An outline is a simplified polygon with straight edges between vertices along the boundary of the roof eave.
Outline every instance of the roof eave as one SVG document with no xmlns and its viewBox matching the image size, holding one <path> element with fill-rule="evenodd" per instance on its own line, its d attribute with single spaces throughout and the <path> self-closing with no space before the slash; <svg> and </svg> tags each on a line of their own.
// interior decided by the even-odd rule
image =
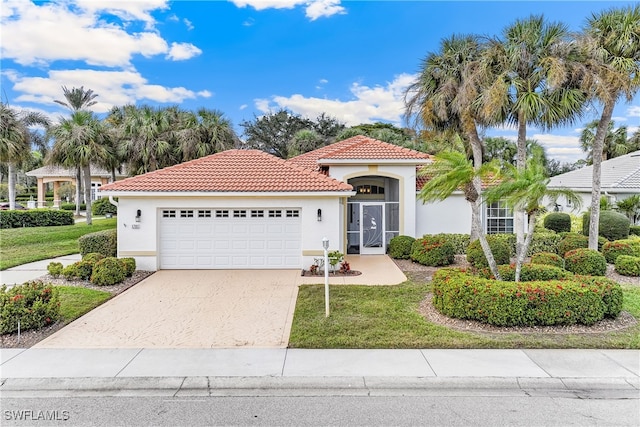
<svg viewBox="0 0 640 427">
<path fill-rule="evenodd" d="M 99 190 L 98 194 L 102 196 L 125 197 L 142 197 L 146 198 L 151 197 L 211 197 L 221 198 L 226 197 L 297 197 L 349 197 L 354 196 L 357 192 L 350 190 L 324 191 L 306 191 L 284 192 L 216 192 L 194 191 L 136 191 L 114 190 Z"/>
<path fill-rule="evenodd" d="M 413 166 L 433 163 L 430 159 L 318 159 L 317 163 L 321 165 L 325 165 L 329 166 L 334 165 L 369 165 L 373 164 L 396 165 L 409 165 Z"/>
</svg>

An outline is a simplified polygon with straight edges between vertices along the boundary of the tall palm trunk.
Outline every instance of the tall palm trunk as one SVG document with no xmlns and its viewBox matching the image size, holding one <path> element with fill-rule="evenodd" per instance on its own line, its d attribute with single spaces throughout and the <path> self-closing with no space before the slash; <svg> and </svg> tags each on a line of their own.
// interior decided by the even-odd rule
<svg viewBox="0 0 640 427">
<path fill-rule="evenodd" d="M 77 167 L 76 168 L 76 176 L 75 174 L 76 188 L 75 196 L 76 202 L 76 208 L 75 215 L 80 217 L 80 213 L 81 209 L 80 208 L 82 196 L 82 171 L 80 166 L 79 166 Z"/>
<path fill-rule="evenodd" d="M 516 165 L 517 169 L 521 171 L 525 169 L 526 165 L 526 121 L 524 112 L 520 111 L 518 113 L 518 129 L 517 146 Z M 520 256 L 524 242 L 524 225 L 525 221 L 524 216 L 524 211 L 521 209 L 517 209 L 513 212 L 514 216 L 514 223 L 516 238 L 516 258 L 521 257 Z"/>
<path fill-rule="evenodd" d="M 17 176 L 15 163 L 9 162 L 8 165 L 8 191 L 9 207 L 10 211 L 15 209 L 16 187 L 16 176 Z"/>
<path fill-rule="evenodd" d="M 522 265 L 531 243 L 533 236 L 533 231 L 535 227 L 536 215 L 535 213 L 529 213 L 529 219 L 528 228 L 529 232 L 527 233 L 526 238 L 522 246 L 521 251 L 517 255 L 516 259 L 515 282 L 519 282 L 521 273 Z"/>
<path fill-rule="evenodd" d="M 86 221 L 87 225 L 91 225 L 92 223 L 91 195 L 91 178 L 90 165 L 88 164 L 83 167 L 84 181 L 84 191 L 86 207 Z"/>
<path fill-rule="evenodd" d="M 605 102 L 603 110 L 596 132 L 593 142 L 592 151 L 592 164 L 593 170 L 591 208 L 589 230 L 589 249 L 598 250 L 599 219 L 600 215 L 601 172 L 601 165 L 603 157 L 603 148 L 609 122 L 610 122 L 615 104 L 615 100 Z"/>
</svg>

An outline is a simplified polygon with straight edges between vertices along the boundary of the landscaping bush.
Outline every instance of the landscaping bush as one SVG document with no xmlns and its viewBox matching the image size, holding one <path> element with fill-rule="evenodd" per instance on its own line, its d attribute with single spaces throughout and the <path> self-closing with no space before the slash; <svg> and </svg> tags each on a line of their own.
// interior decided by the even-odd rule
<svg viewBox="0 0 640 427">
<path fill-rule="evenodd" d="M 396 259 L 409 259 L 411 255 L 411 250 L 413 243 L 416 240 L 412 236 L 401 235 L 400 236 L 396 236 L 391 239 L 388 246 L 389 250 L 389 257 Z"/>
<path fill-rule="evenodd" d="M 62 203 L 60 206 L 61 211 L 62 210 L 69 211 L 75 211 L 76 209 L 76 204 L 74 203 Z M 81 211 L 85 211 L 86 209 L 86 205 L 85 203 L 81 203 L 80 205 L 80 209 Z"/>
<path fill-rule="evenodd" d="M 96 285 L 101 286 L 109 286 L 123 281 L 125 277 L 125 269 L 120 260 L 114 257 L 107 257 L 97 262 L 93 268 L 93 273 L 91 277 L 91 282 Z"/>
<path fill-rule="evenodd" d="M 575 276 L 573 280 L 579 282 L 582 287 L 587 287 L 600 296 L 603 304 L 604 316 L 610 318 L 616 318 L 622 310 L 623 300 L 623 292 L 621 286 L 613 280 L 603 277 L 581 276 Z"/>
<path fill-rule="evenodd" d="M 60 316 L 60 307 L 57 290 L 50 284 L 46 284 L 39 281 L 34 281 L 15 286 L 10 289 L 3 285 L 0 289 L 0 333 L 10 333 L 18 331 L 18 321 L 22 330 L 37 329 L 55 322 Z"/>
<path fill-rule="evenodd" d="M 566 253 L 572 250 L 580 248 L 588 248 L 588 237 L 584 235 L 573 233 L 567 233 L 560 241 L 558 244 L 558 254 L 564 257 Z"/>
<path fill-rule="evenodd" d="M 558 247 L 559 243 L 562 239 L 561 235 L 551 232 L 537 232 L 533 234 L 532 240 L 530 246 L 528 250 L 527 256 L 532 256 L 537 253 L 541 252 L 554 253 L 558 253 Z"/>
<path fill-rule="evenodd" d="M 624 215 L 614 211 L 606 210 L 608 211 L 601 211 L 599 219 L 599 235 L 604 237 L 610 241 L 625 239 L 629 236 L 630 226 L 630 220 Z M 590 217 L 588 212 L 585 212 L 583 216 L 583 235 L 589 235 L 589 227 Z"/>
<path fill-rule="evenodd" d="M 34 227 L 74 225 L 74 217 L 73 212 L 57 210 L 43 209 L 32 209 L 30 210 L 8 210 L 0 211 L 0 228 L 6 229 L 11 228 Z"/>
<path fill-rule="evenodd" d="M 100 260 L 105 258 L 105 255 L 102 254 L 97 252 L 93 252 L 91 253 L 85 254 L 82 258 L 83 261 L 92 262 L 90 263 L 94 264 Z"/>
<path fill-rule="evenodd" d="M 82 260 L 74 263 L 75 267 L 76 277 L 84 280 L 88 280 L 91 278 L 93 267 L 94 269 L 94 263 L 89 261 Z"/>
<path fill-rule="evenodd" d="M 497 234 L 494 234 L 487 236 L 487 239 L 502 242 L 507 248 L 509 253 L 509 257 L 514 257 L 516 253 L 516 235 L 511 233 L 501 233 Z"/>
<path fill-rule="evenodd" d="M 629 234 L 632 235 L 640 236 L 640 226 L 632 225 L 631 224 Z"/>
<path fill-rule="evenodd" d="M 623 295 L 620 286 L 603 278 L 603 282 L 577 277 L 567 280 L 535 281 L 518 283 L 492 280 L 473 276 L 455 269 L 440 269 L 433 277 L 433 306 L 447 316 L 463 319 L 471 319 L 498 326 L 526 326 L 580 324 L 591 325 L 604 318 L 606 313 L 614 313 L 618 295 Z"/>
<path fill-rule="evenodd" d="M 134 258 L 121 258 L 120 261 L 123 266 L 126 278 L 127 277 L 131 277 L 135 271 L 136 269 L 136 263 Z"/>
<path fill-rule="evenodd" d="M 541 264 L 523 264 L 521 268 L 520 281 L 524 282 L 533 281 L 561 280 L 573 277 L 573 274 L 561 268 L 549 265 Z M 498 270 L 503 281 L 515 281 L 515 265 L 500 265 Z"/>
<path fill-rule="evenodd" d="M 584 248 L 580 248 L 569 251 L 565 255 L 565 268 L 575 274 L 595 276 L 604 276 L 606 273 L 606 268 L 607 264 L 604 255 L 594 250 Z"/>
<path fill-rule="evenodd" d="M 470 234 L 445 233 L 440 234 L 444 236 L 454 247 L 454 251 L 456 255 L 462 255 L 466 254 L 466 250 L 470 242 Z"/>
<path fill-rule="evenodd" d="M 532 255 L 531 260 L 531 264 L 537 264 L 548 265 L 560 268 L 564 268 L 564 259 L 560 256 L 555 253 L 545 252 L 540 252 Z"/>
<path fill-rule="evenodd" d="M 78 239 L 79 249 L 82 256 L 94 252 L 100 253 L 106 257 L 112 257 L 116 256 L 117 250 L 117 234 L 116 230 L 105 230 L 99 232 L 87 234 Z"/>
<path fill-rule="evenodd" d="M 547 215 L 544 219 L 544 228 L 558 232 L 571 232 L 571 217 L 569 214 L 557 212 L 552 212 Z"/>
<path fill-rule="evenodd" d="M 71 264 L 63 268 L 62 272 L 62 276 L 66 279 L 68 280 L 72 280 L 78 277 L 77 269 L 75 264 Z"/>
<path fill-rule="evenodd" d="M 58 277 L 58 276 L 62 275 L 63 269 L 64 268 L 62 263 L 58 262 L 50 262 L 47 267 L 47 270 L 50 275 L 54 277 Z"/>
<path fill-rule="evenodd" d="M 92 211 L 93 215 L 99 216 L 103 216 L 107 214 L 117 215 L 117 207 L 109 202 L 109 198 L 104 197 L 92 202 Z"/>
<path fill-rule="evenodd" d="M 635 256 L 640 254 L 636 254 L 633 246 L 630 240 L 616 240 L 618 241 L 608 242 L 603 245 L 603 249 L 602 252 L 605 257 L 606 261 L 611 264 L 615 263 L 618 256 L 622 255 Z"/>
<path fill-rule="evenodd" d="M 509 264 L 510 260 L 510 253 L 509 248 L 503 239 L 493 237 L 496 235 L 486 236 L 495 260 L 498 265 L 503 264 Z M 469 244 L 466 253 L 467 261 L 473 266 L 480 269 L 488 267 L 488 263 L 480 244 L 479 239 Z"/>
<path fill-rule="evenodd" d="M 444 266 L 452 264 L 455 258 L 455 250 L 453 245 L 444 235 L 441 234 L 437 235 L 426 235 L 419 239 L 416 239 L 412 246 L 411 255 L 412 260 L 426 266 Z"/>
<path fill-rule="evenodd" d="M 640 257 L 631 256 L 625 255 L 621 255 L 616 258 L 615 263 L 615 271 L 620 274 L 625 276 L 629 276 L 636 277 L 640 276 Z"/>
</svg>

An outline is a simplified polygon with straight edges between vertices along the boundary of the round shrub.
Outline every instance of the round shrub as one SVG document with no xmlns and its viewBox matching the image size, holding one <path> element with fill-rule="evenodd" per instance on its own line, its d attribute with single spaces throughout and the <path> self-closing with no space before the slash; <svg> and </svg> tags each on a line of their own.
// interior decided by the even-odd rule
<svg viewBox="0 0 640 427">
<path fill-rule="evenodd" d="M 508 246 L 504 240 L 493 238 L 493 236 L 488 236 L 487 239 L 495 260 L 498 265 L 505 264 L 509 264 L 510 260 L 510 251 Z M 467 260 L 474 267 L 479 269 L 488 267 L 488 262 L 481 247 L 479 239 L 469 244 L 466 254 Z"/>
<path fill-rule="evenodd" d="M 78 275 L 77 269 L 75 264 L 71 264 L 63 268 L 62 273 L 61 273 L 64 278 L 68 280 L 72 280 L 79 276 Z"/>
<path fill-rule="evenodd" d="M 57 277 L 61 275 L 63 271 L 64 268 L 62 263 L 58 262 L 51 262 L 47 267 L 48 273 L 52 276 Z"/>
<path fill-rule="evenodd" d="M 531 260 L 531 264 L 537 264 L 548 265 L 560 268 L 564 268 L 564 259 L 560 256 L 554 253 L 544 252 L 540 252 L 532 255 Z"/>
<path fill-rule="evenodd" d="M 38 329 L 55 322 L 60 316 L 60 308 L 58 296 L 58 291 L 53 285 L 44 283 L 39 281 L 31 281 L 20 285 L 14 286 L 8 290 L 6 286 L 0 287 L 0 334 L 15 332 L 18 330 L 18 323 L 19 321 L 21 330 Z"/>
<path fill-rule="evenodd" d="M 444 266 L 452 264 L 455 258 L 455 249 L 452 243 L 443 235 L 426 235 L 420 239 L 416 239 L 412 246 L 411 255 L 412 260 L 426 266 Z"/>
<path fill-rule="evenodd" d="M 87 234 L 79 238 L 78 243 L 81 256 L 82 255 L 95 252 L 100 253 L 107 257 L 115 257 L 117 252 L 117 231 L 113 229 L 111 230 L 106 230 Z"/>
<path fill-rule="evenodd" d="M 640 257 L 637 257 L 625 255 L 621 255 L 616 258 L 615 263 L 615 271 L 620 274 L 625 276 L 629 276 L 636 277 L 640 276 Z"/>
<path fill-rule="evenodd" d="M 533 281 L 540 281 L 559 280 L 573 278 L 573 274 L 561 268 L 549 265 L 539 264 L 523 264 L 521 268 L 520 277 L 520 281 L 524 282 Z M 515 281 L 515 266 L 511 265 L 503 265 L 498 267 L 500 275 L 503 281 Z"/>
<path fill-rule="evenodd" d="M 640 236 L 640 225 L 636 226 L 637 225 L 631 225 L 629 234 L 632 235 Z"/>
<path fill-rule="evenodd" d="M 123 281 L 125 277 L 125 273 L 123 265 L 120 260 L 114 257 L 107 257 L 97 262 L 93 269 L 93 273 L 91 276 L 91 282 L 96 285 L 101 286 L 106 286 L 115 284 Z"/>
<path fill-rule="evenodd" d="M 131 277 L 135 271 L 136 269 L 136 263 L 134 258 L 121 258 L 120 261 L 122 264 L 125 272 L 125 276 L 127 277 Z"/>
<path fill-rule="evenodd" d="M 566 253 L 572 250 L 580 248 L 588 248 L 588 238 L 587 236 L 575 233 L 567 233 L 558 244 L 558 254 L 564 257 Z"/>
<path fill-rule="evenodd" d="M 616 260 L 618 256 L 623 255 L 634 256 L 634 249 L 631 244 L 629 240 L 619 240 L 605 243 L 603 246 L 602 252 L 607 262 L 613 264 Z"/>
<path fill-rule="evenodd" d="M 88 261 L 79 261 L 74 264 L 76 272 L 76 277 L 77 277 L 83 280 L 89 280 L 93 271 L 93 267 L 94 263 Z"/>
<path fill-rule="evenodd" d="M 604 276 L 606 272 L 606 267 L 607 265 L 605 257 L 597 251 L 584 248 L 571 250 L 565 254 L 565 268 L 575 274 L 595 276 Z"/>
<path fill-rule="evenodd" d="M 544 228 L 558 232 L 571 232 L 571 217 L 569 214 L 557 212 L 552 212 L 545 217 L 543 222 Z"/>
<path fill-rule="evenodd" d="M 102 259 L 106 257 L 102 254 L 97 252 L 93 252 L 87 254 L 82 257 L 82 260 L 85 261 L 90 262 L 94 264 Z"/>
<path fill-rule="evenodd" d="M 396 259 L 409 259 L 411 255 L 411 251 L 415 238 L 410 236 L 400 235 L 401 236 L 396 236 L 391 239 L 388 246 L 389 250 L 389 257 Z"/>
<path fill-rule="evenodd" d="M 630 222 L 626 216 L 618 212 L 607 210 L 600 212 L 599 221 L 599 235 L 604 237 L 610 241 L 625 239 L 629 236 Z M 588 235 L 589 233 L 589 229 L 590 217 L 587 211 L 583 216 L 583 234 Z"/>
</svg>

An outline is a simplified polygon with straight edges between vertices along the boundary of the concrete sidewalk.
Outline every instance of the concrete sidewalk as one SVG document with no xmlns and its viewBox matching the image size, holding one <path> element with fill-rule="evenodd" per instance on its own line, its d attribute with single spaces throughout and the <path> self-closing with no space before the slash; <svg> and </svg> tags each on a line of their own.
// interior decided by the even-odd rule
<svg viewBox="0 0 640 427">
<path fill-rule="evenodd" d="M 10 285 L 21 284 L 27 281 L 34 280 L 44 275 L 48 274 L 47 267 L 50 262 L 59 262 L 66 266 L 81 260 L 80 254 L 73 254 L 56 258 L 33 262 L 10 268 L 6 270 L 0 271 L 0 285 Z"/>
</svg>

